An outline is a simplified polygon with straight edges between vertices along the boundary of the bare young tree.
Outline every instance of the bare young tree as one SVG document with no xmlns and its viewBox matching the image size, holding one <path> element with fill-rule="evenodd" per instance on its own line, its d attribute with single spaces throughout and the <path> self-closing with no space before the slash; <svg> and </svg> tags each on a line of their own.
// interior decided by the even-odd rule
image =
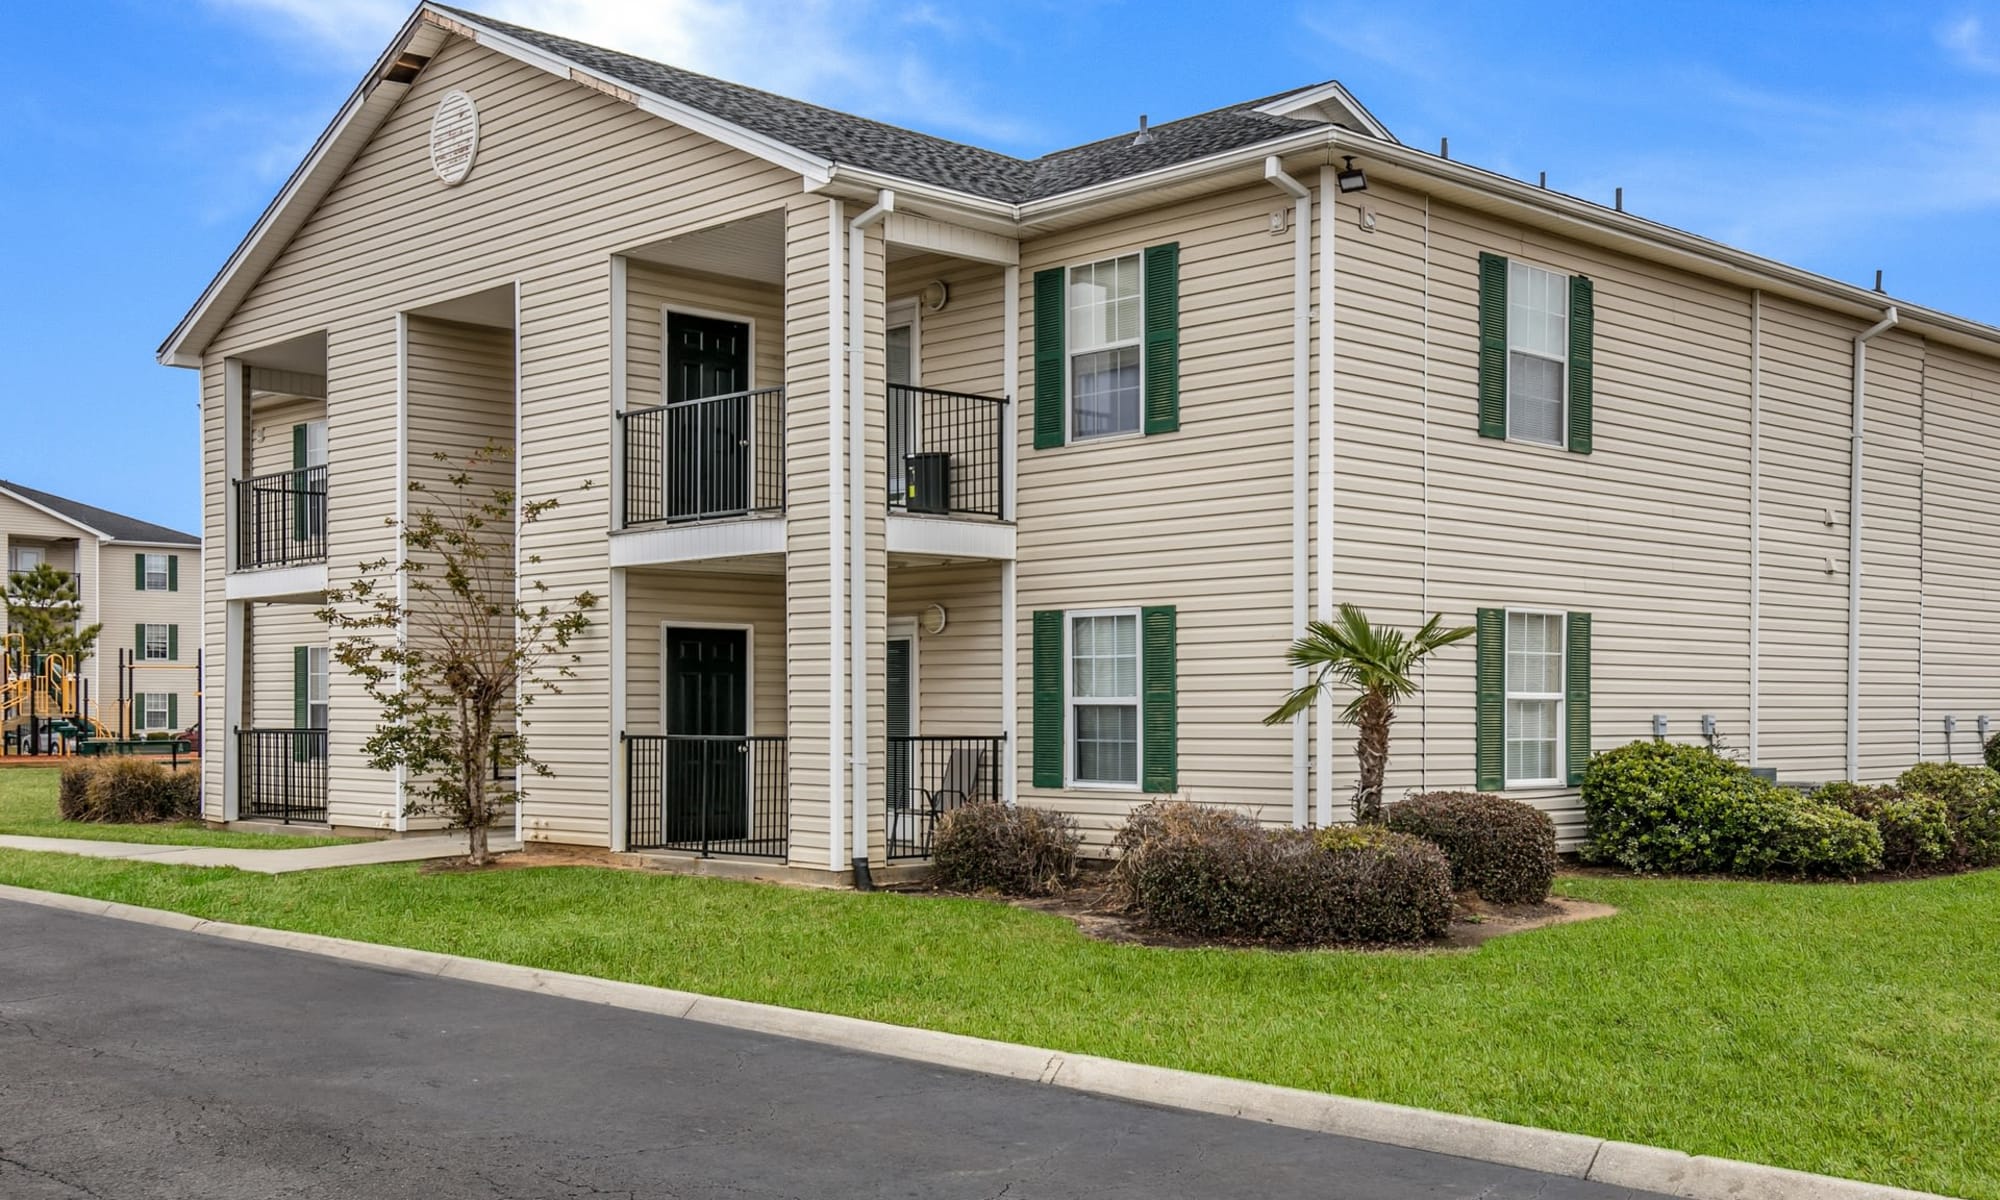
<svg viewBox="0 0 2000 1200">
<path fill-rule="evenodd" d="M 363 748 L 371 767 L 409 772 L 408 813 L 441 815 L 468 834 L 468 862 L 476 867 L 491 862 L 488 833 L 497 812 L 515 797 L 501 779 L 507 766 L 549 776 L 553 772 L 530 753 L 524 717 L 539 695 L 558 694 L 579 658 L 570 645 L 586 628 L 599 598 L 586 590 L 561 603 L 550 603 L 545 580 L 522 581 L 517 571 L 516 533 L 559 506 L 556 498 L 520 501 L 511 484 L 510 449 L 490 444 L 460 462 L 440 452 L 431 456 L 445 471 L 440 488 L 412 480 L 413 510 L 399 531 L 399 554 L 362 563 L 353 584 L 330 591 L 319 615 L 337 635 L 331 655 L 380 707 L 381 719 Z M 529 555 L 521 567 L 538 566 L 540 556 Z"/>
</svg>

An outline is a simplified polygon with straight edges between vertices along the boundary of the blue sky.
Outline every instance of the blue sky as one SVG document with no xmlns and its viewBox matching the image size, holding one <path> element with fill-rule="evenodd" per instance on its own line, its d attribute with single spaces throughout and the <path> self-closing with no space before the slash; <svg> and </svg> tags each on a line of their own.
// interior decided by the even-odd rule
<svg viewBox="0 0 2000 1200">
<path fill-rule="evenodd" d="M 1262 6 L 1098 0 L 965 6 L 805 0 L 470 0 L 463 6 L 963 140 L 1030 155 L 1129 128 L 1329 78 L 1339 78 L 1408 144 L 1431 149 L 1449 135 L 1454 157 L 1601 201 L 1622 185 L 1631 211 L 1855 282 L 1883 268 L 1891 295 L 2000 324 L 2000 4 L 1781 3 L 1733 4 L 1278 3 Z M 152 352 L 252 222 L 411 7 L 393 0 L 177 0 L 166 3 L 11 5 L 0 32 L 0 345 L 9 368 L 0 384 L 0 476 L 191 530 L 199 512 L 195 374 L 154 365 Z"/>
</svg>

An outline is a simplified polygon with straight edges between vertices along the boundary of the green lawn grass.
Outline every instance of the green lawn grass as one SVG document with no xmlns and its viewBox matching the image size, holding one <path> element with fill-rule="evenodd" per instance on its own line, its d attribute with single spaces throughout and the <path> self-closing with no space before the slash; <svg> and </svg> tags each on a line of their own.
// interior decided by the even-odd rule
<svg viewBox="0 0 2000 1200">
<path fill-rule="evenodd" d="M 590 868 L 544 868 L 429 876 L 406 864 L 276 876 L 0 851 L 0 881 L 236 921 L 423 948 L 1285 1084 L 1979 1198 L 2000 1200 L 2000 936 L 2000 872 L 1868 886 L 1565 878 L 1562 892 L 1619 906 L 1618 916 L 1500 938 L 1473 952 L 1380 954 L 1157 949 L 1092 942 L 1059 918 L 980 901 L 880 893 L 864 895 Z"/>
<path fill-rule="evenodd" d="M 153 824 L 109 824 L 63 821 L 59 815 L 56 796 L 59 768 L 10 768 L 0 771 L 0 835 L 52 837 L 151 844 L 253 849 L 280 849 L 341 844 L 355 839 L 330 837 L 209 830 L 196 821 Z"/>
</svg>

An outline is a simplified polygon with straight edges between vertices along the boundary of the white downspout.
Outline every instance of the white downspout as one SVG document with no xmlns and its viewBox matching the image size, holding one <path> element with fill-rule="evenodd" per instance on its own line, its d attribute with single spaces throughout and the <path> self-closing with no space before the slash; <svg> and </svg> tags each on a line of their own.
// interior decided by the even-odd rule
<svg viewBox="0 0 2000 1200">
<path fill-rule="evenodd" d="M 828 370 L 829 661 L 828 734 L 829 871 L 842 870 L 845 767 L 843 736 L 845 710 L 844 611 L 845 596 L 844 509 L 844 377 L 842 348 L 845 334 L 841 222 L 844 210 L 841 200 L 828 200 Z"/>
<path fill-rule="evenodd" d="M 1003 269 L 1003 393 L 1007 399 L 1001 447 L 1004 508 L 1007 520 L 1018 523 L 1017 492 L 1018 470 L 1019 323 L 1020 268 L 1014 264 Z M 1003 799 L 1011 805 L 1017 802 L 1018 741 L 1017 573 L 1015 559 L 1009 558 L 1001 563 L 1001 646 L 1003 757 Z"/>
<path fill-rule="evenodd" d="M 1866 343 L 1899 323 L 1898 309 L 1890 305 L 1881 320 L 1856 336 L 1853 343 L 1853 371 L 1850 497 L 1846 768 L 1848 780 L 1859 780 L 1860 637 L 1862 605 L 1863 497 L 1865 430 Z"/>
<path fill-rule="evenodd" d="M 1335 616 L 1334 582 L 1336 433 L 1336 358 L 1337 304 L 1336 207 L 1337 185 L 1335 168 L 1329 164 L 1321 166 L 1319 318 L 1319 455 L 1316 563 L 1317 619 L 1330 623 Z M 1315 756 L 1319 765 L 1314 783 L 1316 823 L 1323 828 L 1333 823 L 1334 713 L 1331 704 L 1316 705 Z"/>
<path fill-rule="evenodd" d="M 1284 171 L 1281 159 L 1274 155 L 1265 158 L 1265 179 L 1294 199 L 1294 271 L 1293 304 L 1292 586 L 1293 638 L 1304 636 L 1308 618 L 1308 450 L 1310 435 L 1308 395 L 1309 391 L 1311 192 Z M 1293 720 L 1293 824 L 1304 828 L 1308 817 L 1308 732 L 1305 714 Z M 1293 668 L 1293 688 L 1306 686 L 1309 676 L 1303 668 Z"/>
<path fill-rule="evenodd" d="M 857 884 L 864 878 L 869 855 L 867 813 L 869 766 L 867 587 L 865 525 L 871 503 L 881 500 L 866 495 L 865 262 L 866 230 L 894 211 L 894 192 L 883 188 L 875 204 L 851 220 L 848 227 L 848 281 L 850 290 L 846 342 L 848 388 L 853 410 L 848 429 L 850 503 L 849 633 L 851 728 L 851 852 Z"/>
<path fill-rule="evenodd" d="M 1750 593 L 1748 638 L 1749 668 L 1748 758 L 1750 767 L 1760 767 L 1761 649 L 1761 471 L 1762 449 L 1761 330 L 1761 289 L 1751 292 L 1751 403 L 1749 524 L 1750 528 Z"/>
</svg>

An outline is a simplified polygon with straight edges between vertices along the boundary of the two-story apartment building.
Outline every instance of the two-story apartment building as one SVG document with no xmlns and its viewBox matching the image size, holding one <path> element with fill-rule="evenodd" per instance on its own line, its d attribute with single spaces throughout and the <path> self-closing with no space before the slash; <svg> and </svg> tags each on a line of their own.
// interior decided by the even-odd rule
<svg viewBox="0 0 2000 1200">
<path fill-rule="evenodd" d="M 102 625 L 93 656 L 76 665 L 72 712 L 84 709 L 111 735 L 142 738 L 151 733 L 182 732 L 197 723 L 201 634 L 201 538 L 6 480 L 0 480 L 0 559 L 9 575 L 46 564 L 69 575 L 82 607 L 81 625 Z M 47 736 L 37 737 L 31 718 L 46 711 L 48 697 L 32 698 L 18 677 L 12 703 L 0 709 L 0 723 L 17 753 L 48 749 Z"/>
<path fill-rule="evenodd" d="M 1402 145 L 1336 83 L 1301 89 L 1022 161 L 429 3 L 420 7 L 159 354 L 202 375 L 210 723 L 239 746 L 207 760 L 210 817 L 293 811 L 341 825 L 406 830 L 397 777 L 368 769 L 358 749 L 376 719 L 354 681 L 327 666 L 319 596 L 392 547 L 414 481 L 489 439 L 511 448 L 521 495 L 561 502 L 514 546 L 526 580 L 603 598 L 563 692 L 537 701 L 526 733 L 554 776 L 525 779 L 516 819 L 527 840 L 758 856 L 822 874 L 922 857 L 934 812 L 970 798 L 1064 808 L 1100 847 L 1130 808 L 1161 794 L 1241 807 L 1274 824 L 1339 820 L 1352 782 L 1351 742 L 1325 710 L 1283 729 L 1260 723 L 1296 679 L 1282 654 L 1304 623 L 1346 600 L 1405 625 L 1437 610 L 1480 636 L 1434 664 L 1399 724 L 1390 786 L 1504 788 L 1578 830 L 1577 776 L 1588 753 L 1641 736 L 1710 737 L 1789 778 L 1887 777 L 1918 758 L 1971 753 L 1974 725 L 2000 710 L 2000 544 L 1981 530 L 2000 493 L 1985 460 L 2000 425 L 2000 332 Z"/>
</svg>

